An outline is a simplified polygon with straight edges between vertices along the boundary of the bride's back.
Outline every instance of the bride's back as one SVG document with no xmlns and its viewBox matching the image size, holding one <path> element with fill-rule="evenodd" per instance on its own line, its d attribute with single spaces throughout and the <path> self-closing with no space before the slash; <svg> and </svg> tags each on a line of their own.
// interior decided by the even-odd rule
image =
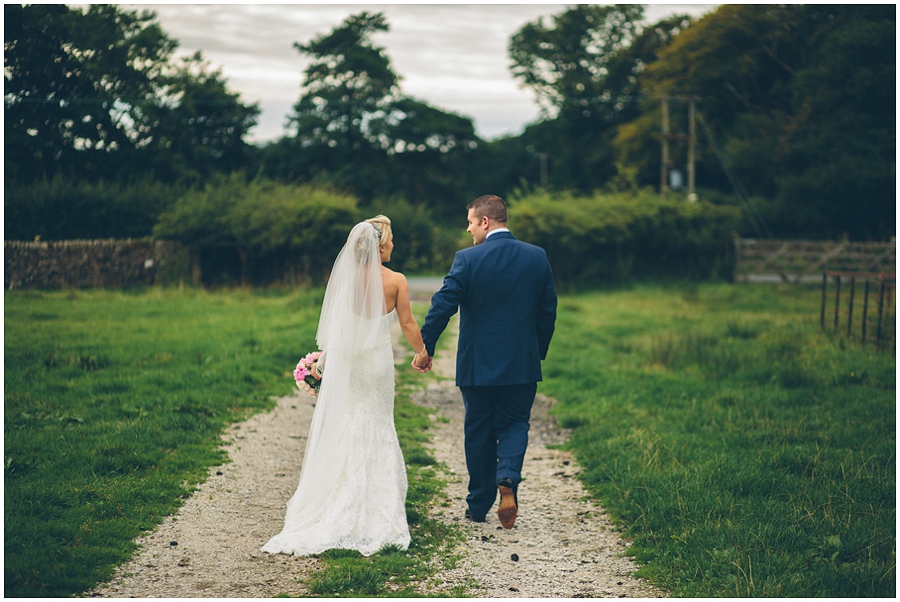
<svg viewBox="0 0 900 602">
<path fill-rule="evenodd" d="M 405 281 L 405 277 L 401 274 L 393 271 L 382 265 L 382 275 L 385 305 L 385 309 L 386 313 L 391 313 L 397 306 L 397 301 L 401 286 L 401 278 Z"/>
</svg>

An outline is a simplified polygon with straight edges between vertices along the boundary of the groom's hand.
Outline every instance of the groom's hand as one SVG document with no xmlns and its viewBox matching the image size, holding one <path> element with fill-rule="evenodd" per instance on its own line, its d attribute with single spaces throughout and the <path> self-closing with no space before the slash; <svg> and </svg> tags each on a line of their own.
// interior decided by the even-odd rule
<svg viewBox="0 0 900 602">
<path fill-rule="evenodd" d="M 412 366 L 417 372 L 424 373 L 430 371 L 432 368 L 432 359 L 430 355 L 426 352 L 421 355 L 415 355 L 412 362 Z"/>
</svg>

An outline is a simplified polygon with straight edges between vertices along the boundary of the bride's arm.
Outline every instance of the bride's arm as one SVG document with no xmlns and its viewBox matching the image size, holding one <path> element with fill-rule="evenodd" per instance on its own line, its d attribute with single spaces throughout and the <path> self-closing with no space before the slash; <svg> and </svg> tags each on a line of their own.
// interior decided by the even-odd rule
<svg viewBox="0 0 900 602">
<path fill-rule="evenodd" d="M 399 321 L 404 336 L 418 356 L 422 354 L 425 346 L 416 320 L 413 314 L 412 314 L 407 280 L 402 274 L 398 273 L 398 289 L 396 301 L 396 307 Z"/>
</svg>

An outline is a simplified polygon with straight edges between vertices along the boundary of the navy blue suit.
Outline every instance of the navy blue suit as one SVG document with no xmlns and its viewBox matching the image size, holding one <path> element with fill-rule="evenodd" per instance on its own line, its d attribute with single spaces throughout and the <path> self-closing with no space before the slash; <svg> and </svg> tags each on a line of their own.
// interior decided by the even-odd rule
<svg viewBox="0 0 900 602">
<path fill-rule="evenodd" d="M 459 310 L 460 320 L 455 382 L 462 392 L 466 408 L 465 431 L 466 458 L 470 477 L 468 503 L 473 516 L 480 519 L 488 512 L 496 499 L 497 483 L 504 478 L 511 479 L 516 487 L 521 480 L 521 469 L 527 445 L 530 413 L 538 382 L 542 380 L 541 361 L 546 358 L 555 325 L 557 299 L 550 266 L 544 249 L 516 240 L 510 232 L 493 232 L 483 243 L 458 252 L 440 290 L 435 294 L 421 330 L 426 349 L 433 357 L 436 343 L 452 316 Z"/>
</svg>

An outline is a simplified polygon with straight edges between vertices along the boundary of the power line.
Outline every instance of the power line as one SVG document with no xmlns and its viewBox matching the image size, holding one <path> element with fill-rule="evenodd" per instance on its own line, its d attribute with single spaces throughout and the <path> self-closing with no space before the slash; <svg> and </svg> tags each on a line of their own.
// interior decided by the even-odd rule
<svg viewBox="0 0 900 602">
<path fill-rule="evenodd" d="M 755 206 L 737 174 L 730 163 L 727 156 L 722 149 L 701 115 L 697 113 L 697 117 L 717 158 L 722 166 L 728 179 L 740 201 L 751 224 L 759 237 L 766 237 L 771 238 L 773 235 L 765 220 Z"/>
</svg>

